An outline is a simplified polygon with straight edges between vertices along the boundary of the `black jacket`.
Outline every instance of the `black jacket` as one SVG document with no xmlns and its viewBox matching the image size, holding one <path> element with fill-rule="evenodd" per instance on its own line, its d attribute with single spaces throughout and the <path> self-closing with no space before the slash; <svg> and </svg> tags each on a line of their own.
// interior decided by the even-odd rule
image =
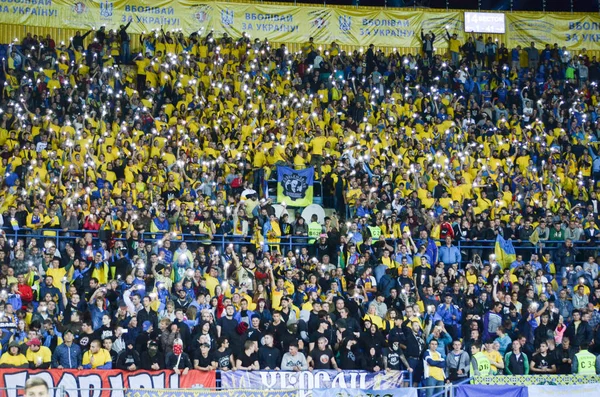
<svg viewBox="0 0 600 397">
<path fill-rule="evenodd" d="M 117 369 L 124 370 L 128 370 L 128 367 L 134 363 L 138 370 L 141 366 L 141 359 L 139 353 L 134 349 L 128 350 L 130 349 L 124 349 L 119 355 L 116 363 Z"/>
<path fill-rule="evenodd" d="M 165 369 L 175 369 L 178 361 L 179 356 L 175 355 L 173 352 L 169 352 L 166 357 L 165 364 Z M 193 366 L 188 355 L 185 352 L 181 354 L 181 359 L 179 360 L 179 364 L 178 369 L 183 369 L 188 368 L 192 370 Z"/>
<path fill-rule="evenodd" d="M 141 329 L 145 321 L 149 321 L 153 324 L 153 328 L 156 332 L 158 329 L 158 317 L 156 311 L 152 310 L 152 308 L 149 312 L 144 308 L 137 313 L 138 327 Z"/>
<path fill-rule="evenodd" d="M 572 346 L 576 348 L 580 347 L 583 344 L 588 344 L 591 342 L 593 335 L 593 330 L 587 321 L 581 321 L 576 332 L 574 322 L 571 322 L 568 326 L 565 332 L 564 336 L 569 337 Z"/>
<path fill-rule="evenodd" d="M 142 369 L 147 370 L 153 370 L 151 366 L 155 363 L 159 365 L 159 369 L 165 369 L 165 363 L 163 354 L 158 351 L 156 355 L 152 356 L 146 351 L 141 354 Z"/>
</svg>

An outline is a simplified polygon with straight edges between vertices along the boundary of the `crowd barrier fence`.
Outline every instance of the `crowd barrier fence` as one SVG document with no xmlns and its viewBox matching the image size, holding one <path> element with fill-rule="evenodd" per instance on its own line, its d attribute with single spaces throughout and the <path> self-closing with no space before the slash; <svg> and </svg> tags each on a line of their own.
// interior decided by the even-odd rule
<svg viewBox="0 0 600 397">
<path fill-rule="evenodd" d="M 237 250 L 244 245 L 253 250 L 260 248 L 264 251 L 275 250 L 285 253 L 289 251 L 299 252 L 304 247 L 308 247 L 310 255 L 316 255 L 310 242 L 313 238 L 305 236 L 285 236 L 275 237 L 273 241 L 266 241 L 260 245 L 251 241 L 250 237 L 217 234 L 210 236 L 203 234 L 189 234 L 156 232 L 158 233 L 144 232 L 140 236 L 144 241 L 159 244 L 167 237 L 175 244 L 184 241 L 193 248 L 200 245 L 215 245 L 222 253 L 229 245 Z M 40 244 L 46 241 L 52 241 L 60 250 L 68 243 L 73 244 L 87 234 L 91 234 L 93 241 L 97 242 L 110 240 L 119 241 L 126 241 L 124 232 L 109 234 L 102 231 L 88 230 L 70 230 L 66 232 L 61 229 L 14 229 L 4 227 L 4 234 L 10 245 L 14 246 L 19 239 L 25 239 L 27 244 L 31 239 L 36 239 Z M 484 261 L 488 260 L 488 255 L 494 253 L 496 240 L 459 240 L 452 243 L 461 251 L 461 267 L 472 261 L 475 253 Z M 519 242 L 511 241 L 517 253 L 522 255 L 525 261 L 529 260 L 531 254 L 542 254 L 549 251 L 554 257 L 564 245 L 564 241 L 547 241 L 535 245 L 528 242 Z M 587 261 L 589 256 L 595 256 L 600 253 L 600 245 L 583 241 L 573 241 L 573 246 L 579 253 L 575 260 L 575 264 L 582 264 Z M 401 243 L 398 239 L 387 239 L 386 242 L 396 250 Z M 444 240 L 437 241 L 438 247 L 446 244 Z M 560 266 L 556 262 L 556 271 Z"/>
</svg>

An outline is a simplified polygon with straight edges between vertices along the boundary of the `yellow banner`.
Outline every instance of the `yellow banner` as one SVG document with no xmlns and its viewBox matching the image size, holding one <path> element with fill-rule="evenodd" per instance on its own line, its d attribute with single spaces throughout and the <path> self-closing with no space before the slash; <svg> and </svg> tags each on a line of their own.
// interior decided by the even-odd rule
<svg viewBox="0 0 600 397">
<path fill-rule="evenodd" d="M 511 48 L 516 46 L 529 47 L 531 42 L 535 42 L 539 50 L 545 45 L 557 43 L 560 47 L 565 46 L 570 50 L 593 49 L 600 47 L 600 16 L 596 15 L 579 16 L 575 15 L 536 13 L 521 14 L 517 13 L 506 14 L 508 43 Z"/>
<path fill-rule="evenodd" d="M 347 10 L 339 9 L 335 9 L 335 22 L 333 28 L 334 34 L 339 42 L 343 44 L 366 46 L 373 44 L 376 46 L 399 47 L 413 47 L 420 39 L 416 37 L 423 18 L 423 13 L 419 11 L 398 12 L 382 11 Z"/>
<path fill-rule="evenodd" d="M 214 19 L 215 25 L 214 29 L 217 34 L 226 33 L 235 38 L 241 37 L 244 32 L 254 38 L 267 39 L 271 41 L 284 42 L 300 42 L 307 41 L 313 34 L 313 28 L 318 20 L 325 25 L 327 19 L 325 13 L 313 16 L 313 20 L 309 20 L 309 8 L 289 6 L 263 5 L 227 3 L 214 3 Z M 323 20 L 319 19 L 322 15 Z"/>
<path fill-rule="evenodd" d="M 183 0 L 171 2 L 165 0 L 146 4 L 144 0 L 130 1 L 113 1 L 103 0 L 99 1 L 85 0 L 74 1 L 58 0 L 1 0 L 0 5 L 0 23 L 15 24 L 34 26 L 85 29 L 98 28 L 103 25 L 110 29 L 114 29 L 131 21 L 130 33 L 139 33 L 162 27 L 166 30 L 181 29 L 187 32 L 197 30 L 209 22 L 213 13 L 210 5 Z"/>
<path fill-rule="evenodd" d="M 464 14 L 461 12 L 438 12 L 436 13 L 424 13 L 422 28 L 423 32 L 426 33 L 433 32 L 436 38 L 434 44 L 436 48 L 447 48 L 449 43 L 446 33 L 446 29 L 451 35 L 456 33 L 458 37 L 463 43 L 466 38 L 466 34 L 464 32 Z"/>
</svg>

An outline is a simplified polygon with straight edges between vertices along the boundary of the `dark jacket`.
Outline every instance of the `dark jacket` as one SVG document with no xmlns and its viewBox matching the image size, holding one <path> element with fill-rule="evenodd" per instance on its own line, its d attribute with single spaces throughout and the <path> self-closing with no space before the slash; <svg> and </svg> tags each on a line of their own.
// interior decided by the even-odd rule
<svg viewBox="0 0 600 397">
<path fill-rule="evenodd" d="M 141 368 L 142 362 L 139 353 L 134 349 L 128 350 L 130 349 L 125 349 L 118 356 L 116 365 L 117 369 L 126 370 L 134 363 L 137 369 Z"/>
<path fill-rule="evenodd" d="M 174 369 L 176 368 L 179 356 L 175 355 L 173 352 L 169 352 L 166 357 L 165 366 L 166 369 Z M 182 353 L 178 368 L 183 369 L 188 368 L 192 370 L 193 366 L 187 353 Z"/>
<path fill-rule="evenodd" d="M 152 356 L 146 351 L 141 354 L 142 369 L 147 370 L 153 370 L 152 367 L 153 364 L 158 364 L 160 369 L 165 369 L 165 363 L 163 354 L 159 352 L 153 356 Z"/>
<path fill-rule="evenodd" d="M 593 330 L 587 321 L 581 321 L 576 332 L 574 322 L 572 322 L 568 325 L 564 335 L 565 336 L 569 337 L 572 346 L 576 348 L 580 347 L 583 344 L 588 344 L 591 342 L 593 335 Z"/>
<path fill-rule="evenodd" d="M 149 320 L 152 324 L 155 331 L 158 330 L 158 316 L 156 312 L 157 311 L 152 310 L 148 311 L 144 308 L 137 313 L 138 327 L 141 329 L 144 322 Z"/>
</svg>

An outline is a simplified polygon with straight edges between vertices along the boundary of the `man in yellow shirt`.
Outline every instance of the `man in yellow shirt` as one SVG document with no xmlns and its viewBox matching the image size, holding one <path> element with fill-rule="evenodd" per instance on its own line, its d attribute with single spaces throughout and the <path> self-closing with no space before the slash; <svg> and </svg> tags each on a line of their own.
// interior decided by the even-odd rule
<svg viewBox="0 0 600 397">
<path fill-rule="evenodd" d="M 91 344 L 89 350 L 83 355 L 82 364 L 84 369 L 112 369 L 112 359 L 110 353 L 105 349 L 101 348 L 101 342 L 98 340 L 94 340 Z"/>
<path fill-rule="evenodd" d="M 218 271 L 216 267 L 215 266 L 211 266 L 208 272 L 204 275 L 206 282 L 206 287 L 212 296 L 214 296 L 216 286 L 220 285 L 220 282 L 217 277 L 218 277 Z"/>
<path fill-rule="evenodd" d="M 320 129 L 317 129 L 315 134 L 316 136 L 312 139 L 310 143 L 312 147 L 311 160 L 311 165 L 315 166 L 315 171 L 321 176 L 321 168 L 323 157 L 323 149 L 327 143 L 327 139 L 322 133 Z"/>
<path fill-rule="evenodd" d="M 504 361 L 502 356 L 499 352 L 500 343 L 496 342 L 490 342 L 485 344 L 485 349 L 482 353 L 490 360 L 490 369 L 491 375 L 497 375 L 500 370 L 504 369 Z"/>
<path fill-rule="evenodd" d="M 425 383 L 427 387 L 426 392 L 427 397 L 430 397 L 434 394 L 439 393 L 441 386 L 443 386 L 445 379 L 445 375 L 444 371 L 445 365 L 445 360 L 437 350 L 438 346 L 438 341 L 434 338 L 429 343 L 429 349 L 425 351 L 423 357 L 424 375 Z"/>
<path fill-rule="evenodd" d="M 451 36 L 447 29 L 446 34 L 449 41 L 449 51 L 451 55 L 452 63 L 453 67 L 457 67 L 459 66 L 460 58 L 460 49 L 461 45 L 460 41 L 459 41 L 456 33 L 455 33 Z"/>
<path fill-rule="evenodd" d="M 39 338 L 34 338 L 27 342 L 28 349 L 25 356 L 29 363 L 30 368 L 37 369 L 45 369 L 50 368 L 51 362 L 52 354 L 49 348 L 45 346 L 41 346 L 41 342 Z"/>
</svg>

